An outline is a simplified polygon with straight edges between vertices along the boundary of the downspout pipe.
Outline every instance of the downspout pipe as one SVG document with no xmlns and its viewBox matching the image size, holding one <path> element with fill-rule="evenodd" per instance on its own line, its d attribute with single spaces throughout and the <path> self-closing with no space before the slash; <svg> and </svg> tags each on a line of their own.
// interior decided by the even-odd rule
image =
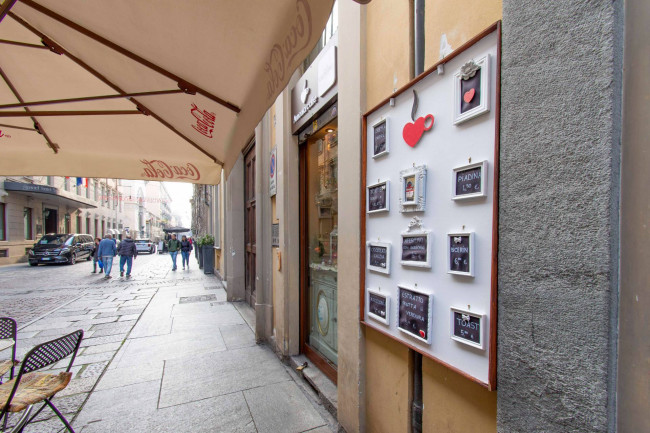
<svg viewBox="0 0 650 433">
<path fill-rule="evenodd" d="M 425 32 L 424 27 L 425 5 L 425 0 L 414 0 L 414 31 L 415 35 L 414 40 L 414 51 L 415 73 L 416 77 L 423 73 L 424 69 L 425 47 Z"/>
</svg>

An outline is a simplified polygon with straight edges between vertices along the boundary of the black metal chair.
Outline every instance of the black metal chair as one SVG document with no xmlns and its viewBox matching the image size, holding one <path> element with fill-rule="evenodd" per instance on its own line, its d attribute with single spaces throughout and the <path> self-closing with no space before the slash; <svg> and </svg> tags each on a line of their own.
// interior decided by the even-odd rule
<svg viewBox="0 0 650 433">
<path fill-rule="evenodd" d="M 16 360 L 17 323 L 14 319 L 6 317 L 0 317 L 0 345 L 5 349 L 12 348 L 11 355 L 11 359 L 0 361 L 0 385 L 3 381 L 3 377 L 10 371 L 10 379 L 12 379 L 14 375 L 14 367 L 19 364 Z"/>
<path fill-rule="evenodd" d="M 51 408 L 70 432 L 74 433 L 73 428 L 51 401 L 54 395 L 66 387 L 72 378 L 71 368 L 80 346 L 83 335 L 83 330 L 78 330 L 67 335 L 36 346 L 26 354 L 16 377 L 0 386 L 0 419 L 5 427 L 10 413 L 24 412 L 22 416 L 12 428 L 11 433 L 22 432 L 25 426 L 34 420 L 47 405 Z M 51 374 L 36 371 L 65 359 L 68 355 L 72 355 L 66 371 L 58 374 Z M 44 403 L 32 416 L 32 406 L 42 402 Z"/>
</svg>

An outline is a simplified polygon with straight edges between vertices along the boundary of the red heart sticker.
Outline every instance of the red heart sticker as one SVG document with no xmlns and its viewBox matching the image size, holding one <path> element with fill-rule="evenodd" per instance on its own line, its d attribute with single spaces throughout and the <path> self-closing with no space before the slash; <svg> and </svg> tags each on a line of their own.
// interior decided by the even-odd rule
<svg viewBox="0 0 650 433">
<path fill-rule="evenodd" d="M 430 114 L 425 117 L 420 117 L 412 123 L 406 123 L 403 129 L 403 137 L 405 141 L 410 147 L 414 147 L 419 141 L 424 132 L 429 130 L 432 128 L 434 121 L 434 116 Z M 426 126 L 425 122 L 429 120 L 431 121 L 430 126 Z"/>
<path fill-rule="evenodd" d="M 422 338 L 426 338 L 426 336 L 425 331 L 421 330 L 420 329 L 419 333 Z"/>
<path fill-rule="evenodd" d="M 473 99 L 475 95 L 476 92 L 474 88 L 471 89 L 464 93 L 463 99 L 466 103 L 470 103 Z"/>
</svg>

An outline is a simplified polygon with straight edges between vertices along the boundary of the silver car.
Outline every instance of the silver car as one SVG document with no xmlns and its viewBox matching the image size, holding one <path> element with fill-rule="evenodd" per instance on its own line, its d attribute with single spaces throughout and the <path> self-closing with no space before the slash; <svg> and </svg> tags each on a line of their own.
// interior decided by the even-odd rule
<svg viewBox="0 0 650 433">
<path fill-rule="evenodd" d="M 150 240 L 146 239 L 138 239 L 140 240 L 135 240 L 136 248 L 138 252 L 139 253 L 143 253 L 143 252 L 152 254 L 155 253 L 156 249 L 155 243 Z"/>
</svg>

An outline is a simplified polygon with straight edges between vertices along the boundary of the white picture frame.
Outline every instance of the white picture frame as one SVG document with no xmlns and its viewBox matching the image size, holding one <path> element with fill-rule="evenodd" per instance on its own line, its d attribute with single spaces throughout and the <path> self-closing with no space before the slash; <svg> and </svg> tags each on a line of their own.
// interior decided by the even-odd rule
<svg viewBox="0 0 650 433">
<path fill-rule="evenodd" d="M 426 185 L 427 165 L 414 166 L 400 171 L 400 213 L 410 212 L 424 211 L 426 206 Z"/>
<path fill-rule="evenodd" d="M 390 325 L 390 304 L 391 298 L 387 292 L 382 292 L 367 287 L 366 292 L 366 315 L 374 320 L 378 321 L 388 326 Z M 385 303 L 385 317 L 375 314 L 370 308 L 371 296 L 383 298 Z"/>
<path fill-rule="evenodd" d="M 488 161 L 484 160 L 479 162 L 456 167 L 452 171 L 451 194 L 452 200 L 463 200 L 487 197 L 488 175 Z M 464 192 L 458 193 L 459 186 L 458 177 L 459 173 L 465 172 L 471 170 L 475 170 L 476 168 L 480 168 L 480 191 L 466 193 Z M 461 185 L 462 189 L 466 185 Z M 471 172 L 469 176 L 474 175 Z"/>
<path fill-rule="evenodd" d="M 382 117 L 374 123 L 371 127 L 372 134 L 370 144 L 371 142 L 372 148 L 371 146 L 372 157 L 377 158 L 389 154 L 390 150 L 389 129 L 389 119 L 386 115 L 386 117 Z M 377 128 L 381 127 L 382 123 L 385 125 L 384 134 L 385 134 L 384 141 L 384 148 L 378 150 L 376 147 L 376 138 Z"/>
<path fill-rule="evenodd" d="M 367 186 L 366 197 L 366 205 L 367 213 L 371 214 L 383 212 L 388 212 L 390 209 L 390 180 L 378 180 L 378 182 L 374 184 Z M 384 185 L 385 196 L 385 200 L 384 204 L 385 206 L 381 208 L 371 209 L 371 190 L 374 190 L 376 188 L 380 188 Z"/>
<path fill-rule="evenodd" d="M 478 59 L 468 62 L 454 74 L 454 87 L 453 120 L 454 125 L 458 125 L 468 120 L 476 117 L 489 111 L 490 107 L 490 55 L 486 54 Z M 481 90 L 478 95 L 479 101 L 464 101 L 464 97 L 469 94 L 472 89 L 463 92 L 463 81 L 467 82 L 474 79 L 475 75 L 467 80 L 462 79 L 467 70 L 475 70 L 477 66 L 480 69 L 475 73 L 479 75 L 480 83 L 477 87 Z M 471 108 L 463 111 L 463 103 L 475 105 Z M 472 95 L 476 96 L 475 90 Z"/>
<path fill-rule="evenodd" d="M 470 310 L 454 307 L 450 307 L 450 323 L 449 334 L 451 339 L 458 342 L 484 351 L 486 347 L 485 340 L 485 314 L 478 313 L 469 311 Z M 455 331 L 456 321 L 456 314 L 460 314 L 463 321 L 467 317 L 469 318 L 464 322 L 468 324 L 463 327 L 469 327 L 477 322 L 472 323 L 471 317 L 478 319 L 479 328 L 478 333 L 479 342 L 471 341 L 471 338 L 465 338 L 456 335 Z M 466 335 L 471 336 L 471 330 Z"/>
<path fill-rule="evenodd" d="M 400 258 L 400 262 L 402 266 L 418 267 L 425 268 L 431 268 L 432 259 L 431 256 L 431 231 L 423 228 L 421 218 L 415 217 L 410 221 L 408 229 L 401 233 Z M 409 257 L 417 256 L 417 251 L 413 252 L 416 246 L 422 251 L 426 253 L 426 260 L 419 260 L 405 259 L 405 253 L 404 249 L 405 245 L 405 240 L 409 247 Z M 425 240 L 426 244 L 423 250 L 421 248 L 421 239 Z"/>
<path fill-rule="evenodd" d="M 475 247 L 475 237 L 474 232 L 454 232 L 452 233 L 448 233 L 446 239 L 446 263 L 447 273 L 455 275 L 474 277 L 475 261 L 475 257 L 474 253 Z M 470 263 L 466 263 L 464 256 L 458 256 L 458 254 L 467 254 L 466 259 Z M 452 251 L 452 242 L 459 251 Z M 466 267 L 467 271 L 458 270 L 459 267 Z M 467 245 L 465 245 L 465 239 L 461 238 L 467 238 Z M 464 248 L 470 249 L 465 253 Z M 452 258 L 452 254 L 456 254 L 456 256 Z"/>
<path fill-rule="evenodd" d="M 429 292 L 418 289 L 416 285 L 412 287 L 402 284 L 398 284 L 397 300 L 395 309 L 396 311 L 397 319 L 396 323 L 398 330 L 409 337 L 424 343 L 428 345 L 432 344 L 432 334 L 431 330 L 432 326 L 432 314 L 433 310 L 432 306 L 433 302 L 433 294 Z M 403 327 L 404 322 L 400 320 L 402 317 L 402 302 L 405 302 L 403 292 L 404 290 L 427 297 L 426 303 L 427 315 L 426 330 L 418 329 L 416 334 L 413 329 L 407 329 Z M 422 336 L 422 332 L 424 332 L 424 336 Z"/>
<path fill-rule="evenodd" d="M 368 270 L 385 274 L 389 275 L 391 266 L 391 242 L 369 241 L 367 242 L 366 265 Z M 373 248 L 383 248 L 387 251 L 385 256 L 386 260 L 385 266 L 378 266 L 372 264 L 372 256 Z"/>
</svg>

